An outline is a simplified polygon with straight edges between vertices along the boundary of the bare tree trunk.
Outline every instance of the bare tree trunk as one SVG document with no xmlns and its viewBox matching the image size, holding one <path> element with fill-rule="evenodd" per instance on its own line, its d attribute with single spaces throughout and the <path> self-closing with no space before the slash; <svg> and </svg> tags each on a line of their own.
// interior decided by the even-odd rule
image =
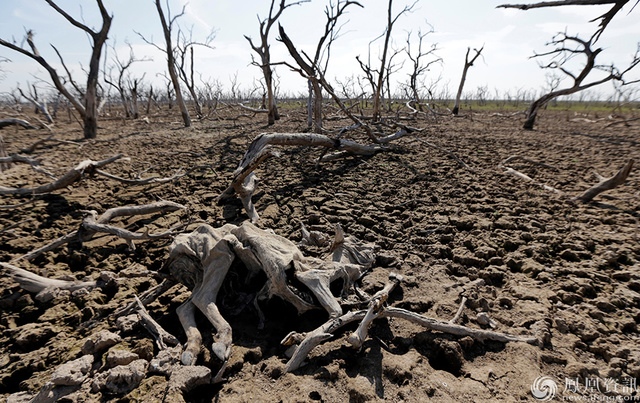
<svg viewBox="0 0 640 403">
<path fill-rule="evenodd" d="M 0 133 L 0 158 L 7 157 L 8 155 L 6 151 L 6 147 L 3 138 L 3 137 Z M 0 173 L 10 168 L 10 164 L 8 163 L 0 163 Z"/>
<path fill-rule="evenodd" d="M 171 27 L 176 17 L 171 18 L 168 22 L 166 19 L 159 0 L 155 0 L 156 7 L 159 15 L 163 30 L 166 45 L 167 63 L 168 72 L 174 89 L 176 100 L 181 112 L 183 122 L 185 127 L 191 127 L 191 119 L 181 91 L 180 84 L 175 64 L 175 60 L 171 35 Z"/>
<path fill-rule="evenodd" d="M 392 19 L 392 4 L 393 0 L 389 0 L 388 4 L 387 19 L 387 26 L 386 30 L 382 56 L 381 57 L 381 63 L 380 72 L 378 76 L 377 83 L 373 96 L 373 110 L 372 114 L 374 121 L 379 119 L 381 115 L 380 111 L 381 105 L 381 99 L 383 95 L 383 90 L 382 90 L 385 79 L 386 63 L 387 55 L 393 24 L 397 18 Z"/>
<path fill-rule="evenodd" d="M 322 87 L 317 79 L 312 81 L 314 95 L 313 114 L 313 118 L 314 124 L 313 131 L 316 133 L 322 133 L 323 122 L 322 109 L 322 104 L 323 100 L 322 95 Z"/>
<path fill-rule="evenodd" d="M 53 123 L 54 121 L 47 108 L 46 101 L 39 102 L 37 98 L 37 94 L 34 96 L 29 95 L 28 97 L 22 90 L 19 86 L 17 89 L 23 97 L 33 103 L 36 109 L 35 112 L 41 112 L 45 117 L 47 123 Z M 34 90 L 35 92 L 35 85 Z"/>
<path fill-rule="evenodd" d="M 470 60 L 469 59 L 470 48 L 468 48 L 465 57 L 465 62 L 461 79 L 458 89 L 454 106 L 452 113 L 455 116 L 457 116 L 459 112 L 460 101 L 467 75 L 468 69 L 472 66 L 475 61 L 480 55 L 482 51 L 484 46 L 478 50 L 474 48 L 475 53 L 474 57 Z"/>
<path fill-rule="evenodd" d="M 131 103 L 133 119 L 138 119 L 139 117 L 138 100 L 138 92 L 137 88 L 138 86 L 137 82 L 134 82 L 134 83 L 130 90 L 131 94 Z"/>
<path fill-rule="evenodd" d="M 194 51 L 193 46 L 190 49 L 190 59 L 191 63 L 190 68 L 190 84 L 188 88 L 192 97 L 197 117 L 202 119 L 203 115 L 202 110 L 194 84 Z"/>
<path fill-rule="evenodd" d="M 307 126 L 308 130 L 312 130 L 313 124 L 313 109 L 314 111 L 313 102 L 313 85 L 310 79 L 307 80 L 308 88 L 307 111 Z"/>
<path fill-rule="evenodd" d="M 154 87 L 150 86 L 147 102 L 146 109 L 146 115 L 149 115 L 150 113 L 151 104 L 153 99 L 153 88 Z"/>
<path fill-rule="evenodd" d="M 263 65 L 263 74 L 265 78 L 265 83 L 267 91 L 266 98 L 266 108 L 268 111 L 268 125 L 273 125 L 280 117 L 276 103 L 275 99 L 275 95 L 273 77 L 273 72 L 270 65 L 266 64 L 267 65 Z"/>
</svg>

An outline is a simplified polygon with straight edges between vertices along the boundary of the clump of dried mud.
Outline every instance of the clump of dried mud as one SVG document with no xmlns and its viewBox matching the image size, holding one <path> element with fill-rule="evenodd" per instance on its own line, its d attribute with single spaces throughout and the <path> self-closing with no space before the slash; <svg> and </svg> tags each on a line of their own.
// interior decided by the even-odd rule
<svg viewBox="0 0 640 403">
<path fill-rule="evenodd" d="M 585 205 L 569 201 L 598 180 L 593 174 L 612 175 L 630 159 L 640 160 L 640 132 L 637 120 L 624 124 L 592 115 L 577 118 L 570 111 L 543 115 L 535 132 L 520 131 L 521 117 L 469 113 L 463 117 L 411 122 L 425 131 L 397 140 L 387 152 L 316 165 L 319 150 L 302 147 L 285 149 L 281 158 L 269 160 L 257 172 L 261 180 L 255 200 L 263 227 L 294 240 L 300 240 L 300 223 L 331 234 L 334 223 L 340 223 L 347 233 L 377 244 L 380 250 L 374 269 L 363 281 L 365 291 L 380 290 L 389 271 L 401 272 L 408 280 L 391 296 L 391 304 L 446 321 L 454 316 L 463 296 L 468 299 L 460 323 L 520 335 L 550 329 L 544 346 L 485 342 L 431 332 L 399 320 L 377 320 L 361 352 L 348 348 L 343 332 L 311 352 L 307 365 L 292 373 L 282 373 L 286 356 L 279 342 L 290 330 L 305 331 L 319 326 L 326 318 L 320 311 L 297 318 L 291 309 L 274 300 L 266 308 L 268 326 L 259 331 L 249 292 L 231 290 L 221 304 L 234 329 L 234 348 L 224 384 L 170 387 L 167 376 L 148 367 L 159 350 L 143 327 L 119 325 L 104 318 L 159 281 L 147 272 L 161 268 L 169 240 L 139 242 L 134 252 L 114 236 L 101 236 L 83 244 L 71 243 L 20 266 L 45 276 L 69 279 L 118 279 L 109 286 L 78 293 L 60 293 L 48 302 L 20 289 L 4 272 L 0 282 L 0 398 L 23 399 L 39 392 L 63 364 L 89 354 L 94 360 L 81 363 L 87 371 L 71 376 L 67 401 L 301 401 L 497 401 L 533 400 L 530 387 L 539 376 L 548 376 L 558 384 L 557 396 L 629 396 L 635 392 L 628 380 L 640 378 L 640 352 L 638 330 L 640 319 L 640 176 L 633 170 L 626 183 Z M 102 212 L 108 208 L 167 200 L 187 205 L 188 211 L 125 219 L 116 224 L 134 230 L 160 231 L 198 219 L 216 226 L 246 218 L 238 201 L 219 207 L 214 200 L 228 186 L 232 173 L 250 141 L 263 131 L 296 132 L 304 125 L 302 113 L 295 110 L 267 129 L 260 118 L 239 118 L 229 110 L 216 119 L 200 121 L 187 130 L 170 116 L 149 116 L 149 122 L 102 119 L 98 140 L 80 141 L 81 131 L 76 123 L 58 122 L 53 130 L 58 141 L 46 142 L 31 155 L 58 177 L 86 158 L 101 160 L 121 152 L 130 158 L 107 165 L 104 170 L 123 177 L 170 176 L 181 168 L 190 172 L 176 182 L 150 186 L 128 185 L 97 175 L 13 209 L 0 209 L 0 261 L 7 262 L 78 228 L 86 210 Z M 186 339 L 174 311 L 190 294 L 177 286 L 148 307 L 150 314 L 183 343 Z M 25 187 L 51 180 L 21 164 L 0 174 L 1 186 Z M 9 153 L 15 153 L 50 133 L 9 128 L 1 131 Z M 561 196 L 503 172 L 499 162 L 513 155 L 529 159 L 514 160 L 509 166 L 563 192 Z M 100 348 L 86 350 L 87 339 L 107 330 L 116 335 Z M 215 371 L 218 364 L 207 349 L 198 363 Z M 206 346 L 211 344 L 211 326 L 200 317 Z M 0 205 L 20 204 L 29 198 L 0 197 Z M 124 380 L 112 369 L 127 366 L 133 379 Z M 578 380 L 578 393 L 565 388 L 565 379 Z M 464 168 L 454 157 L 427 143 L 434 144 L 458 157 L 472 169 Z M 600 392 L 585 386 L 598 378 Z M 336 128 L 349 122 L 331 121 Z"/>
</svg>

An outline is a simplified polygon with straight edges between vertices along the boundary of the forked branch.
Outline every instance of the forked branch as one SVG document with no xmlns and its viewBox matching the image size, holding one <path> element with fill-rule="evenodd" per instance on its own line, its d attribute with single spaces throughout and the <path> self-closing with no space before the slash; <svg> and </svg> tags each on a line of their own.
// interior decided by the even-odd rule
<svg viewBox="0 0 640 403">
<path fill-rule="evenodd" d="M 175 231 L 171 230 L 158 234 L 149 234 L 148 231 L 141 233 L 124 230 L 107 224 L 116 217 L 152 214 L 160 212 L 169 212 L 181 209 L 186 209 L 186 207 L 180 204 L 168 201 L 161 201 L 145 205 L 116 207 L 108 210 L 98 217 L 96 211 L 91 211 L 87 217 L 82 222 L 80 229 L 63 236 L 48 244 L 13 260 L 32 260 L 44 253 L 55 249 L 70 242 L 76 241 L 85 242 L 90 240 L 96 233 L 101 232 L 109 233 L 126 239 L 131 247 L 133 246 L 132 239 L 152 239 L 169 237 L 175 235 Z"/>
<path fill-rule="evenodd" d="M 624 183 L 629 175 L 634 163 L 634 159 L 630 159 L 614 176 L 607 178 L 602 178 L 599 183 L 598 183 L 587 190 L 582 194 L 573 199 L 585 203 L 590 202 L 594 197 L 603 192 L 614 188 Z"/>
</svg>

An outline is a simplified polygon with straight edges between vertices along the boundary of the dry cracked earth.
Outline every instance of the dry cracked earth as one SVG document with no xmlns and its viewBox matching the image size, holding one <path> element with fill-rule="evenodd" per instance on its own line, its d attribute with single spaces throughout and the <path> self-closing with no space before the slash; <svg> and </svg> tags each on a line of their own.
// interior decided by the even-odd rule
<svg viewBox="0 0 640 403">
<path fill-rule="evenodd" d="M 630 159 L 640 161 L 640 121 L 587 113 L 578 115 L 573 112 L 544 112 L 535 131 L 521 131 L 521 115 L 464 112 L 463 116 L 406 122 L 423 130 L 394 141 L 384 153 L 317 164 L 321 150 L 305 147 L 285 147 L 280 158 L 268 160 L 256 172 L 261 179 L 254 200 L 261 217 L 259 225 L 296 242 L 301 239 L 300 225 L 331 234 L 337 222 L 350 234 L 378 245 L 376 264 L 359 286 L 371 294 L 382 288 L 390 271 L 402 274 L 406 280 L 391 294 L 388 304 L 447 321 L 454 317 L 464 297 L 465 302 L 459 324 L 519 335 L 544 334 L 540 344 L 486 342 L 430 331 L 400 319 L 377 319 L 361 351 L 345 343 L 350 326 L 313 350 L 303 368 L 284 374 L 285 350 L 279 343 L 288 332 L 313 330 L 328 318 L 321 310 L 299 316 L 283 302 L 274 298 L 263 307 L 268 321 L 261 330 L 251 301 L 257 289 L 238 289 L 239 268 L 231 271 L 218 302 L 235 331 L 232 355 L 222 384 L 206 384 L 207 375 L 221 365 L 206 347 L 202 352 L 188 382 L 178 386 L 157 367 L 161 353 L 150 334 L 139 324 L 108 316 L 160 281 L 153 273 L 161 268 L 171 239 L 138 241 L 134 251 L 116 236 L 102 235 L 84 243 L 70 242 L 31 261 L 17 260 L 13 264 L 48 277 L 71 280 L 100 280 L 102 287 L 54 294 L 47 298 L 23 290 L 4 270 L 0 279 L 0 401 L 21 402 L 45 398 L 55 371 L 74 359 L 79 366 L 75 385 L 57 387 L 60 402 L 182 401 L 199 402 L 311 402 L 536 401 L 531 387 L 553 399 L 638 399 L 636 380 L 640 377 L 640 173 L 634 168 L 626 182 L 585 205 L 570 200 L 598 181 L 596 174 L 611 176 Z M 8 262 L 79 228 L 86 211 L 167 200 L 188 206 L 185 211 L 120 218 L 112 224 L 135 231 L 161 232 L 184 223 L 185 233 L 203 221 L 215 226 L 247 219 L 239 200 L 217 206 L 216 197 L 229 185 L 233 172 L 249 143 L 261 132 L 299 132 L 304 126 L 303 111 L 291 108 L 273 127 L 264 127 L 263 116 L 238 118 L 239 111 L 226 110 L 185 130 L 171 114 L 148 116 L 148 122 L 103 118 L 98 139 L 84 142 L 79 124 L 62 119 L 52 128 L 55 138 L 43 143 L 30 155 L 58 178 L 84 159 L 101 160 L 122 152 L 126 157 L 101 169 L 124 178 L 170 176 L 182 168 L 188 174 L 167 184 L 137 185 L 89 174 L 69 187 L 36 197 L 0 196 L 0 205 L 18 207 L 0 209 L 0 261 Z M 150 315 L 183 344 L 186 339 L 175 310 L 189 295 L 188 289 L 178 285 L 147 306 Z M 1 186 L 30 187 L 52 180 L 23 163 L 0 173 Z M 26 130 L 10 127 L 0 131 L 9 153 L 15 153 L 52 134 L 45 130 Z M 211 346 L 213 329 L 203 316 L 197 318 L 207 346 Z M 501 162 L 512 156 L 508 166 L 533 178 L 532 183 L 507 173 Z M 350 124 L 347 120 L 333 119 L 326 124 L 334 129 Z"/>
</svg>

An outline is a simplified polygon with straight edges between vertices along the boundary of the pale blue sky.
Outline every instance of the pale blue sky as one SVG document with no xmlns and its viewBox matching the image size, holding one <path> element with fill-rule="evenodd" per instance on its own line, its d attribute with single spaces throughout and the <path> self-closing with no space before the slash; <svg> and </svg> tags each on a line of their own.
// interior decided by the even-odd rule
<svg viewBox="0 0 640 403">
<path fill-rule="evenodd" d="M 451 0 L 447 2 L 422 0 L 417 4 L 413 13 L 401 17 L 393 30 L 396 47 L 404 47 L 407 31 L 427 30 L 429 22 L 435 31 L 426 38 L 427 43 L 437 43 L 443 63 L 432 68 L 426 81 L 440 80 L 440 87 L 448 85 L 450 93 L 455 93 L 460 76 L 466 48 L 485 46 L 482 59 L 470 70 L 466 89 L 472 93 L 480 86 L 486 86 L 492 95 L 509 91 L 513 94 L 519 89 L 539 89 L 545 85 L 545 74 L 530 57 L 535 51 L 542 52 L 553 34 L 566 29 L 569 34 L 582 33 L 585 38 L 593 31 L 595 24 L 587 22 L 603 13 L 607 7 L 570 7 L 524 11 L 495 9 L 503 1 L 487 0 Z M 258 39 L 258 16 L 265 17 L 268 11 L 269 0 L 222 1 L 208 0 L 168 0 L 175 14 L 186 3 L 186 15 L 178 21 L 185 29 L 193 26 L 195 39 L 202 39 L 212 28 L 217 31 L 212 50 L 196 49 L 196 69 L 206 80 L 217 79 L 225 86 L 229 85 L 231 76 L 237 73 L 243 90 L 255 87 L 254 79 L 260 77 L 260 70 L 250 65 L 251 51 L 243 35 Z M 62 73 L 56 56 L 49 44 L 55 44 L 76 74 L 80 72 L 80 64 L 87 66 L 90 48 L 84 32 L 69 24 L 42 0 L 3 0 L 0 4 L 0 38 L 21 42 L 26 29 L 34 29 L 36 43 L 44 57 Z M 115 16 L 109 38 L 115 39 L 121 55 L 127 55 L 125 40 L 133 44 L 138 57 L 153 58 L 153 62 L 137 63 L 136 73 L 146 72 L 146 80 L 158 80 L 155 75 L 164 70 L 164 56 L 141 40 L 133 31 L 139 32 L 159 43 L 162 39 L 159 20 L 152 0 L 104 0 L 106 7 Z M 386 19 L 387 0 L 361 0 L 365 8 L 352 7 L 343 22 L 349 21 L 343 29 L 344 34 L 334 45 L 327 77 L 332 80 L 361 74 L 355 59 L 357 54 L 366 59 L 369 42 L 383 32 Z M 629 6 L 611 24 L 597 45 L 606 48 L 599 62 L 603 64 L 615 63 L 622 66 L 630 60 L 640 38 L 639 9 L 628 15 Z M 279 20 L 298 47 L 312 53 L 325 24 L 323 10 L 328 1 L 314 0 L 308 3 L 288 8 Z M 6 76 L 0 82 L 0 93 L 35 80 L 33 75 L 48 80 L 47 74 L 31 60 L 5 48 L 0 48 L 0 54 L 13 62 L 1 64 Z M 58 4 L 76 18 L 83 19 L 88 26 L 99 26 L 100 22 L 96 4 L 90 0 L 59 0 Z M 296 94 L 306 91 L 305 80 L 282 66 L 277 68 L 282 92 Z M 272 32 L 272 61 L 290 60 L 283 45 L 275 41 L 277 27 Z M 393 83 L 406 80 L 406 72 L 400 71 L 392 79 Z M 394 9 L 399 10 L 410 1 L 394 0 Z M 607 84 L 596 90 L 604 93 L 610 92 L 611 84 Z M 379 46 L 374 43 L 372 53 L 375 59 Z"/>
</svg>

